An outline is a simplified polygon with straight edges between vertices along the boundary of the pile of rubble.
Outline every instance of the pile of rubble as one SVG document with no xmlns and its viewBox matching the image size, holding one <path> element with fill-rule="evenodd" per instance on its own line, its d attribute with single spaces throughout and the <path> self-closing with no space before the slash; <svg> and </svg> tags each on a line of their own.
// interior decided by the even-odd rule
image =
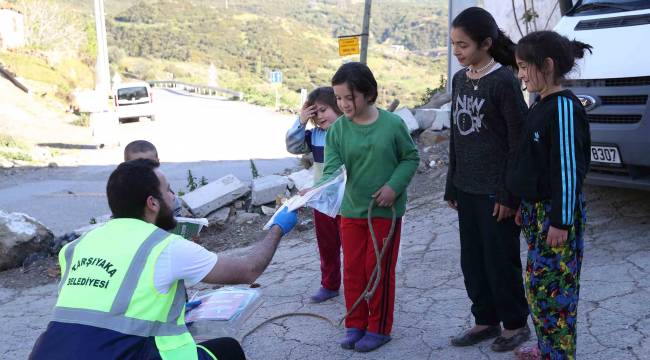
<svg viewBox="0 0 650 360">
<path fill-rule="evenodd" d="M 269 216 L 273 214 L 284 199 L 291 197 L 293 193 L 312 186 L 313 178 L 311 171 L 305 169 L 285 175 L 271 175 L 254 178 L 250 184 L 242 181 L 233 175 L 228 175 L 207 184 L 181 197 L 189 216 L 208 218 L 209 226 L 223 227 L 233 217 L 236 224 L 252 223 L 256 219 L 263 215 Z"/>
<path fill-rule="evenodd" d="M 450 96 L 443 92 L 437 92 L 431 98 L 428 103 L 423 106 L 411 110 L 407 108 L 398 109 L 394 113 L 399 116 L 403 120 L 413 137 L 419 144 L 421 161 L 417 171 L 422 173 L 429 169 L 438 169 L 442 167 L 446 167 L 448 160 L 448 146 L 450 122 L 451 100 Z"/>
</svg>

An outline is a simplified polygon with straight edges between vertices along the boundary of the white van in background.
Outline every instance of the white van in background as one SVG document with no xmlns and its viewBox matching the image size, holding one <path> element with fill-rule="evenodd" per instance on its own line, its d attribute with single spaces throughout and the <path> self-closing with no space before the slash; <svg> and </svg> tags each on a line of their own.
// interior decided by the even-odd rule
<svg viewBox="0 0 650 360">
<path fill-rule="evenodd" d="M 120 123 L 133 121 L 137 121 L 142 117 L 146 117 L 154 121 L 155 119 L 155 109 L 153 105 L 153 96 L 152 91 L 148 83 L 144 82 L 129 82 L 115 85 L 113 93 L 115 108 Z"/>
<path fill-rule="evenodd" d="M 648 100 L 650 93 L 650 52 L 648 41 L 650 35 L 650 0 L 579 0 L 566 12 L 554 29 L 565 36 L 590 44 L 594 52 L 578 62 L 578 69 L 570 75 L 564 86 L 570 88 L 581 101 L 586 110 L 590 124 L 592 145 L 591 154 L 591 166 L 586 181 L 593 184 L 650 190 L 650 104 Z"/>
</svg>

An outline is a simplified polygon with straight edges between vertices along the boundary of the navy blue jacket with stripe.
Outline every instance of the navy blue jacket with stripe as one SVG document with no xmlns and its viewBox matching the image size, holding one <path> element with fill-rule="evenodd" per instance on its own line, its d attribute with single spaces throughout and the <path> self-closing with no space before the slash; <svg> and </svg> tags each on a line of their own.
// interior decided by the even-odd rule
<svg viewBox="0 0 650 360">
<path fill-rule="evenodd" d="M 537 101 L 531 106 L 523 126 L 515 167 L 507 181 L 507 186 L 510 191 L 525 200 L 532 202 L 550 200 L 551 204 L 550 224 L 556 228 L 569 229 L 574 223 L 574 212 L 590 162 L 590 148 L 591 144 L 588 120 L 583 106 L 570 90 L 562 90 Z"/>
</svg>

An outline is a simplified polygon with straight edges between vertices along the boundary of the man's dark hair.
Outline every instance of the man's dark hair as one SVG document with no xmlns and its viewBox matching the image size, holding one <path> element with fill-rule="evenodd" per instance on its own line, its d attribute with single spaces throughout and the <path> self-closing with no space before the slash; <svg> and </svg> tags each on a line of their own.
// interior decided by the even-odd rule
<svg viewBox="0 0 650 360">
<path fill-rule="evenodd" d="M 124 158 L 126 159 L 128 154 L 137 153 L 149 152 L 153 152 L 157 154 L 157 150 L 155 146 L 151 142 L 144 140 L 135 140 L 130 143 L 125 147 L 124 152 Z"/>
<path fill-rule="evenodd" d="M 162 195 L 160 192 L 160 182 L 155 171 L 157 164 L 149 159 L 137 159 L 130 161 L 121 163 L 110 175 L 106 188 L 109 206 L 112 212 L 114 218 L 128 218 L 143 219 L 147 199 L 150 195 L 158 199 L 162 199 Z"/>
<path fill-rule="evenodd" d="M 340 85 L 346 83 L 347 83 L 349 89 L 352 93 L 355 89 L 369 99 L 369 103 L 373 103 L 376 101 L 378 94 L 378 86 L 373 74 L 367 65 L 359 62 L 350 62 L 340 66 L 339 68 L 332 78 L 331 82 L 332 86 Z"/>
</svg>

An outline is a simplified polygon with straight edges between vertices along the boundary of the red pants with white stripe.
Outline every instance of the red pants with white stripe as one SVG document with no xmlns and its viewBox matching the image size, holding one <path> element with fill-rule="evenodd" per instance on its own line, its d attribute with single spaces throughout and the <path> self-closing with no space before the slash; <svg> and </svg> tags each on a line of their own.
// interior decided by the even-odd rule
<svg viewBox="0 0 650 360">
<path fill-rule="evenodd" d="M 398 255 L 401 227 L 401 218 L 397 218 L 395 227 L 393 239 L 382 260 L 381 267 L 382 271 L 380 281 L 374 296 L 368 301 L 362 300 L 355 310 L 346 318 L 345 327 L 363 329 L 384 335 L 389 335 L 392 329 L 395 293 L 395 269 Z M 358 219 L 341 217 L 341 236 L 344 258 L 343 271 L 344 293 L 347 312 L 363 292 L 376 265 L 376 258 L 367 219 Z M 381 218 L 374 218 L 372 222 L 380 253 L 385 239 L 388 235 L 391 224 L 391 219 Z"/>
<path fill-rule="evenodd" d="M 316 210 L 313 211 L 316 237 L 320 256 L 321 266 L 321 284 L 323 288 L 334 291 L 339 290 L 341 282 L 341 263 L 340 259 L 341 247 L 340 233 L 339 228 L 340 216 L 332 218 Z"/>
</svg>

